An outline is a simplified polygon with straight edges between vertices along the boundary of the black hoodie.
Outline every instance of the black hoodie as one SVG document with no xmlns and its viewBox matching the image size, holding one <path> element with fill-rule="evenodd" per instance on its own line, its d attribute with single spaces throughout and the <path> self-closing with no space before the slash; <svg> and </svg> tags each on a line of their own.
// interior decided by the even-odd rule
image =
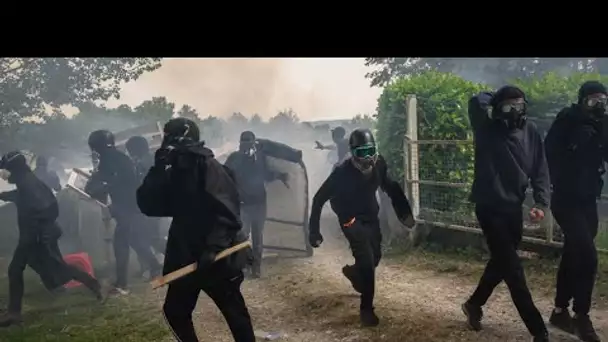
<svg viewBox="0 0 608 342">
<path fill-rule="evenodd" d="M 548 207 L 550 198 L 550 189 L 548 169 L 542 139 L 535 126 L 531 121 L 526 121 L 521 129 L 508 130 L 502 123 L 491 119 L 482 111 L 469 110 L 470 121 L 474 131 L 475 151 L 475 176 L 472 188 L 471 201 L 479 205 L 491 206 L 498 210 L 510 211 L 515 210 L 520 210 L 526 195 L 526 190 L 530 184 L 532 188 L 535 205 L 539 207 Z"/>
<path fill-rule="evenodd" d="M 554 200 L 576 203 L 587 202 L 594 202 L 600 196 L 603 185 L 602 176 L 605 172 L 604 161 L 608 159 L 608 154 L 604 144 L 604 123 L 581 112 L 579 104 L 574 104 L 570 107 L 564 108 L 556 117 L 545 139 L 546 151 L 553 188 L 553 194 Z"/>
<path fill-rule="evenodd" d="M 240 211 L 240 201 L 236 184 L 229 170 L 216 160 L 212 151 L 201 143 L 184 148 L 178 152 L 178 162 L 174 166 L 154 165 L 145 177 L 143 183 L 137 190 L 137 202 L 141 212 L 148 216 L 173 218 L 169 232 L 163 272 L 166 274 L 191 263 L 198 261 L 203 251 L 210 250 L 217 253 L 233 245 L 237 234 L 241 228 Z"/>
</svg>

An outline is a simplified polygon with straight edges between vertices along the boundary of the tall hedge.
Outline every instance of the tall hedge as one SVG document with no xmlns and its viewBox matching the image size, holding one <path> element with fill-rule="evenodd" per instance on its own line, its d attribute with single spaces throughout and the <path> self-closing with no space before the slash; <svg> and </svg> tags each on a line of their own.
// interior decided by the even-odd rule
<svg viewBox="0 0 608 342">
<path fill-rule="evenodd" d="M 398 79 L 386 86 L 378 101 L 378 111 L 377 132 L 380 151 L 386 158 L 392 176 L 401 181 L 404 175 L 403 144 L 406 127 L 405 101 L 407 94 L 416 94 L 418 101 L 418 139 L 423 140 L 463 140 L 471 138 L 471 130 L 467 112 L 468 102 L 471 96 L 489 88 L 484 85 L 465 80 L 455 74 L 430 71 L 416 76 Z M 595 74 L 574 74 L 567 77 L 554 73 L 547 73 L 543 77 L 515 80 L 510 83 L 518 86 L 527 94 L 529 104 L 528 113 L 534 120 L 539 122 L 542 131 L 548 129 L 554 115 L 561 109 L 576 100 L 579 87 L 585 80 L 599 80 L 608 85 L 608 78 Z M 441 181 L 471 184 L 473 176 L 473 152 L 472 145 L 421 145 L 419 165 L 421 180 Z M 447 212 L 464 214 L 463 211 L 470 211 L 470 207 L 465 205 L 469 189 L 463 189 L 426 185 L 420 185 L 421 207 Z"/>
</svg>

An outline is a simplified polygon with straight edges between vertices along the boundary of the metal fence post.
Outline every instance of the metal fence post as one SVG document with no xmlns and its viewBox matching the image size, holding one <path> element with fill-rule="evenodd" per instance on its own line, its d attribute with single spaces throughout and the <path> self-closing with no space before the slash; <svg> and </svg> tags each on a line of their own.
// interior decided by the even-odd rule
<svg viewBox="0 0 608 342">
<path fill-rule="evenodd" d="M 420 213 L 419 171 L 419 147 L 417 143 L 418 139 L 417 100 L 415 95 L 407 95 L 405 104 L 407 121 L 405 141 L 404 145 L 407 146 L 406 153 L 407 153 L 406 164 L 406 170 L 405 174 L 406 180 L 405 184 L 407 185 L 409 198 L 413 213 L 414 218 L 418 218 Z"/>
</svg>

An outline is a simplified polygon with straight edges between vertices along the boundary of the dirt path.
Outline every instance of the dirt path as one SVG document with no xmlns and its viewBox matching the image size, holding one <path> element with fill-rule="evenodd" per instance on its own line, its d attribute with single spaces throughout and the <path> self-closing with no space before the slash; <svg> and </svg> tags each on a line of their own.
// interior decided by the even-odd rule
<svg viewBox="0 0 608 342">
<path fill-rule="evenodd" d="M 517 314 L 504 285 L 499 287 L 487 306 L 484 321 L 485 330 L 479 333 L 470 331 L 466 328 L 460 308 L 461 302 L 473 291 L 474 284 L 467 280 L 444 274 L 411 270 L 402 265 L 386 260 L 378 269 L 378 286 L 376 300 L 376 310 L 381 319 L 380 327 L 372 329 L 360 329 L 358 319 L 359 298 L 341 273 L 341 267 L 352 260 L 344 240 L 327 241 L 312 259 L 297 259 L 267 260 L 264 279 L 245 281 L 244 291 L 256 329 L 268 331 L 280 331 L 288 334 L 281 341 L 308 342 L 421 341 L 529 341 L 530 337 Z M 228 335 L 227 328 L 219 312 L 208 298 L 201 296 L 195 319 L 201 341 L 210 342 L 232 341 Z M 603 339 L 608 339 L 608 315 L 602 311 L 594 313 L 594 318 Z M 551 302 L 545 298 L 535 298 L 545 317 L 550 312 Z M 551 330 L 552 341 L 577 341 L 573 337 Z"/>
</svg>

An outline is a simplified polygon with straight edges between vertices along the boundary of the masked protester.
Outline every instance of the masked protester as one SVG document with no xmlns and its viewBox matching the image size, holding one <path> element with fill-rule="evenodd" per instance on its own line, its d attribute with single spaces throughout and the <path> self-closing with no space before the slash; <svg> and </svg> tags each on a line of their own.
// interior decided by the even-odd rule
<svg viewBox="0 0 608 342">
<path fill-rule="evenodd" d="M 537 221 L 542 218 L 549 203 L 549 177 L 542 139 L 534 124 L 526 120 L 526 101 L 524 93 L 518 87 L 506 86 L 499 89 L 494 95 L 483 93 L 472 98 L 469 103 L 469 116 L 474 131 L 475 153 L 475 176 L 472 188 L 471 199 L 475 206 L 476 215 L 487 242 L 490 253 L 490 259 L 475 291 L 462 307 L 467 317 L 469 326 L 475 330 L 481 330 L 482 309 L 498 284 L 504 280 L 508 287 L 513 301 L 528 330 L 534 337 L 534 341 L 548 341 L 547 329 L 541 315 L 533 302 L 517 251 L 523 232 L 523 220 L 522 205 L 524 201 L 528 184 L 532 186 L 535 205 L 529 214 L 532 220 Z"/>
<path fill-rule="evenodd" d="M 545 141 L 547 156 L 553 189 L 551 208 L 554 216 L 564 235 L 563 253 L 557 277 L 555 307 L 549 321 L 557 327 L 568 332 L 575 332 L 584 341 L 600 341 L 589 318 L 593 289 L 597 271 L 598 258 L 594 240 L 598 231 L 598 216 L 596 199 L 600 196 L 603 185 L 602 176 L 605 172 L 604 163 L 608 159 L 606 135 L 605 131 L 608 127 L 606 116 L 607 90 L 600 82 L 588 81 L 580 87 L 577 103 L 565 108 L 558 114 L 549 131 Z M 569 314 L 569 305 L 573 298 L 574 320 Z"/>
<path fill-rule="evenodd" d="M 375 141 L 371 131 L 367 129 L 357 129 L 351 133 L 349 141 L 351 156 L 336 167 L 322 185 L 313 198 L 309 224 L 309 240 L 312 247 L 318 248 L 323 240 L 320 230 L 320 216 L 324 205 L 329 199 L 332 209 L 336 214 L 343 232 L 349 243 L 356 264 L 343 267 L 342 272 L 351 283 L 354 289 L 361 294 L 360 317 L 362 326 L 375 326 L 379 324 L 379 320 L 374 311 L 373 301 L 375 290 L 375 270 L 381 259 L 381 232 L 378 219 L 379 207 L 376 198 L 376 192 L 380 187 L 390 197 L 397 216 L 407 227 L 413 227 L 414 221 L 410 205 L 398 183 L 390 179 L 387 173 L 387 166 L 384 158 L 377 153 Z"/>
<path fill-rule="evenodd" d="M 34 170 L 34 174 L 41 180 L 50 188 L 56 192 L 61 191 L 61 185 L 60 180 L 56 172 L 48 169 L 48 160 L 43 156 L 38 156 L 36 160 L 36 167 Z"/>
<path fill-rule="evenodd" d="M 138 218 L 141 214 L 136 204 L 136 189 L 140 182 L 135 173 L 135 166 L 129 157 L 115 148 L 113 134 L 106 130 L 99 130 L 91 133 L 88 142 L 90 148 L 99 161 L 97 172 L 93 173 L 85 190 L 93 196 L 100 193 L 108 193 L 111 200 L 110 213 L 116 222 L 113 240 L 113 244 L 116 263 L 116 279 L 113 290 L 109 291 L 111 295 L 128 295 L 127 284 L 130 247 L 134 249 L 137 254 L 148 266 L 151 271 L 151 277 L 159 276 L 161 267 L 158 261 L 151 251 L 149 244 L 138 237 L 137 230 Z"/>
<path fill-rule="evenodd" d="M 252 278 L 259 278 L 261 275 L 261 264 L 263 253 L 263 234 L 267 211 L 266 203 L 267 203 L 265 183 L 277 180 L 287 182 L 287 174 L 272 172 L 267 168 L 265 155 L 263 151 L 260 151 L 259 144 L 253 132 L 246 131 L 241 133 L 240 140 L 239 151 L 232 153 L 227 159 L 225 164 L 234 174 L 239 188 L 240 196 L 242 203 L 242 212 L 243 226 L 244 230 L 247 235 L 251 234 L 254 254 L 254 261 L 251 272 Z"/>
<path fill-rule="evenodd" d="M 133 136 L 127 140 L 125 147 L 129 155 L 132 159 L 135 165 L 136 176 L 139 180 L 140 185 L 149 169 L 154 165 L 154 158 L 150 151 L 148 141 L 142 136 Z M 164 254 L 165 241 L 161 238 L 160 229 L 160 219 L 147 217 L 144 215 L 140 215 L 137 219 L 139 223 L 135 229 L 139 239 L 143 240 L 149 247 L 158 254 Z M 153 272 L 146 269 L 146 262 L 140 256 L 139 261 L 142 268 L 141 273 L 143 275 L 147 271 Z"/>
<path fill-rule="evenodd" d="M 80 282 L 88 288 L 101 300 L 101 287 L 97 280 L 75 267 L 66 264 L 59 249 L 58 240 L 62 233 L 56 222 L 59 213 L 57 201 L 50 188 L 35 176 L 27 164 L 25 156 L 19 152 L 11 152 L 2 157 L 0 161 L 0 169 L 3 178 L 16 186 L 16 190 L 0 193 L 0 200 L 14 202 L 17 208 L 19 232 L 19 240 L 8 269 L 9 287 L 9 295 L 8 312 L 0 317 L 0 327 L 5 327 L 22 322 L 22 302 L 24 291 L 24 278 L 23 273 L 27 264 L 40 275 L 46 287 L 50 289 L 57 288 L 72 280 Z"/>
<path fill-rule="evenodd" d="M 161 148 L 155 152 L 155 164 L 149 171 L 137 192 L 137 199 L 141 211 L 148 216 L 173 218 L 168 237 L 163 273 L 167 274 L 193 262 L 199 263 L 196 272 L 170 283 L 166 295 L 163 311 L 167 322 L 178 341 L 189 342 L 198 341 L 192 321 L 192 313 L 202 289 L 216 304 L 224 316 L 236 342 L 254 342 L 255 338 L 249 314 L 240 289 L 244 278 L 242 270 L 246 265 L 250 251 L 234 253 L 232 257 L 213 262 L 217 253 L 245 240 L 245 236 L 239 234 L 241 227 L 239 212 L 240 202 L 237 187 L 229 171 L 216 160 L 212 152 L 199 141 L 199 129 L 193 121 L 183 118 L 174 118 L 164 126 L 164 138 Z"/>
<path fill-rule="evenodd" d="M 338 163 L 345 159 L 349 152 L 349 148 L 348 139 L 345 138 L 346 132 L 344 128 L 339 126 L 331 130 L 332 140 L 334 143 L 334 145 L 329 145 L 325 146 L 318 141 L 316 141 L 316 149 L 325 150 L 336 150 L 338 158 Z"/>
</svg>

